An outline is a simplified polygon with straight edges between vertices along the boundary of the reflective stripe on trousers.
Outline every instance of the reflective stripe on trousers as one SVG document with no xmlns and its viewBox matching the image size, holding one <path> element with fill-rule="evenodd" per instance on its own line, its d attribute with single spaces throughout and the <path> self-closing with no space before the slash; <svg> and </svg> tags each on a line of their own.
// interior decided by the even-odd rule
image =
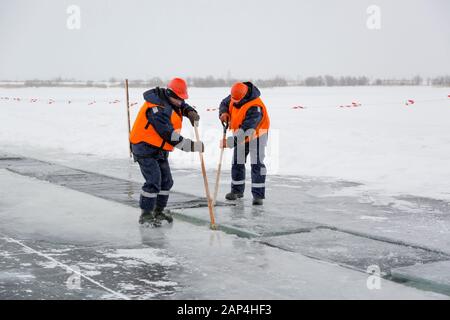
<svg viewBox="0 0 450 320">
<path fill-rule="evenodd" d="M 265 188 L 265 183 L 252 183 L 252 188 Z"/>
<path fill-rule="evenodd" d="M 156 193 L 151 193 L 143 191 L 141 191 L 141 196 L 148 198 L 156 198 L 158 194 Z"/>
</svg>

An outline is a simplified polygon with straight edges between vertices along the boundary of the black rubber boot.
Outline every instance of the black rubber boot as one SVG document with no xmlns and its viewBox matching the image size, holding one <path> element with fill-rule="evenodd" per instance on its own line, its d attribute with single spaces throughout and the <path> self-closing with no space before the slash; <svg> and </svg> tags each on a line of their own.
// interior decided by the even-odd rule
<svg viewBox="0 0 450 320">
<path fill-rule="evenodd" d="M 236 200 L 240 198 L 243 198 L 243 193 L 237 193 L 231 192 L 229 193 L 224 197 L 228 200 Z"/>
<path fill-rule="evenodd" d="M 169 211 L 166 211 L 162 208 L 158 208 L 157 206 L 154 211 L 155 219 L 160 221 L 165 220 L 169 223 L 171 223 L 173 222 L 173 218 L 170 214 Z"/>
<path fill-rule="evenodd" d="M 139 220 L 139 224 L 143 225 L 146 224 L 150 224 L 156 227 L 159 227 L 161 224 L 161 222 L 155 218 L 154 212 L 146 210 L 142 210 L 141 216 L 140 216 Z"/>
<path fill-rule="evenodd" d="M 254 204 L 252 205 L 263 205 L 263 200 L 264 199 L 254 198 L 252 203 Z"/>
</svg>

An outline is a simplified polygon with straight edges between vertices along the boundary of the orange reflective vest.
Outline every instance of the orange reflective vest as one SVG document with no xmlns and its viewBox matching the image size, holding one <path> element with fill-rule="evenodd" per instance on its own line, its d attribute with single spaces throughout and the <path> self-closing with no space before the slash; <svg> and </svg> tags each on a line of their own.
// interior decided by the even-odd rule
<svg viewBox="0 0 450 320">
<path fill-rule="evenodd" d="M 166 141 L 159 135 L 155 129 L 149 122 L 146 115 L 148 109 L 150 108 L 154 112 L 162 112 L 157 109 L 158 105 L 147 102 L 146 101 L 141 108 L 133 126 L 133 128 L 130 134 L 130 141 L 132 144 L 136 144 L 144 142 L 167 151 L 172 151 L 175 147 Z M 182 126 L 182 116 L 176 112 L 172 110 L 171 123 L 176 132 L 180 133 Z"/>
<path fill-rule="evenodd" d="M 230 128 L 234 133 L 240 129 L 245 119 L 248 110 L 252 107 L 259 107 L 263 115 L 262 119 L 257 127 L 253 136 L 246 138 L 246 142 L 254 139 L 264 134 L 268 133 L 270 125 L 270 121 L 266 106 L 259 97 L 255 99 L 248 102 L 239 108 L 235 107 L 231 101 L 229 105 L 230 123 Z"/>
</svg>

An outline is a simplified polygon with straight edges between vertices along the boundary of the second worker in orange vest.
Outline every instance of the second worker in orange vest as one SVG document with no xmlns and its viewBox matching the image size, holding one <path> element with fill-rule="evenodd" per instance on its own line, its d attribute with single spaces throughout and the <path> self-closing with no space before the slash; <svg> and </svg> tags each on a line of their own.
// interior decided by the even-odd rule
<svg viewBox="0 0 450 320">
<path fill-rule="evenodd" d="M 196 125 L 200 118 L 194 108 L 184 102 L 188 97 L 186 82 L 182 79 L 176 78 L 169 83 L 167 88 L 155 88 L 144 93 L 145 102 L 141 108 L 133 126 L 130 137 L 134 159 L 139 165 L 145 179 L 140 198 L 140 206 L 142 213 L 139 220 L 141 224 L 148 222 L 158 227 L 163 219 L 172 222 L 172 217 L 164 211 L 168 201 L 170 191 L 173 185 L 173 181 L 168 160 L 169 152 L 173 151 L 174 147 L 187 152 L 204 152 L 204 146 L 202 142 L 195 142 L 180 135 L 183 116 L 188 117 L 192 125 Z"/>
<path fill-rule="evenodd" d="M 246 161 L 249 154 L 251 159 L 251 172 L 253 203 L 255 205 L 262 205 L 265 197 L 266 167 L 264 163 L 265 151 L 268 139 L 268 132 L 270 125 L 270 121 L 267 109 L 260 97 L 260 92 L 258 88 L 250 82 L 235 83 L 231 89 L 231 94 L 222 101 L 219 111 L 219 116 L 222 123 L 227 123 L 234 135 L 221 142 L 221 147 L 234 148 L 233 162 L 232 167 L 232 177 L 231 192 L 226 195 L 226 199 L 231 200 L 235 200 L 244 196 L 246 171 L 245 166 Z"/>
</svg>

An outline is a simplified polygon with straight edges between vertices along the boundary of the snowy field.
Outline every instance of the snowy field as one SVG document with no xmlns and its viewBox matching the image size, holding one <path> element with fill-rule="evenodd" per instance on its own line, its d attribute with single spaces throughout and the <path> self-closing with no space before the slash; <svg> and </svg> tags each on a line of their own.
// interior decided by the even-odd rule
<svg viewBox="0 0 450 320">
<path fill-rule="evenodd" d="M 272 123 L 271 142 L 268 152 L 269 175 L 301 175 L 342 179 L 363 183 L 365 188 L 388 194 L 410 194 L 445 199 L 450 199 L 450 113 L 450 89 L 425 87 L 344 87 L 322 88 L 292 87 L 288 88 L 262 89 L 262 96 L 269 109 Z M 0 115 L 2 122 L 0 133 L 0 145 L 3 150 L 45 158 L 50 154 L 87 156 L 102 159 L 123 159 L 128 158 L 126 113 L 124 103 L 124 89 L 28 88 L 24 89 L 0 89 L 0 97 L 10 97 L 0 100 Z M 216 167 L 219 155 L 218 142 L 222 130 L 215 111 L 207 111 L 217 107 L 223 97 L 227 96 L 228 88 L 199 89 L 194 87 L 190 92 L 190 104 L 196 106 L 201 116 L 201 134 L 206 144 L 205 157 L 209 171 Z M 199 168 L 198 156 L 177 151 L 172 154 L 171 161 L 174 168 Z M 132 121 L 142 103 L 142 92 L 146 89 L 131 89 L 131 103 L 138 103 L 132 107 Z M 184 121 L 183 133 L 193 139 L 193 131 L 188 121 Z M 353 103 L 360 103 L 361 107 L 339 108 Z M 415 104 L 405 106 L 407 99 L 413 99 Z M 225 161 L 229 163 L 230 151 Z M 298 105 L 305 108 L 292 109 Z M 10 98 L 21 98 L 20 102 Z"/>
<path fill-rule="evenodd" d="M 450 222 L 449 215 L 450 101 L 447 89 L 423 87 L 361 87 L 355 88 L 283 88 L 262 90 L 272 121 L 271 141 L 268 150 L 268 197 L 263 208 L 254 208 L 248 196 L 235 206 L 223 205 L 216 208 L 216 219 L 224 232 L 207 229 L 209 215 L 206 206 L 191 205 L 203 201 L 204 193 L 197 154 L 176 151 L 171 155 L 175 184 L 169 205 L 182 204 L 175 210 L 175 223 L 167 228 L 145 230 L 137 225 L 139 195 L 142 177 L 136 164 L 129 161 L 124 89 L 1 89 L 0 94 L 0 255 L 0 299 L 206 299 L 438 299 L 450 296 Z M 201 134 L 205 142 L 208 173 L 212 186 L 219 155 L 218 141 L 222 132 L 216 109 L 227 88 L 194 89 L 189 102 L 196 106 L 201 116 Z M 371 288 L 367 272 L 375 265 L 384 277 L 378 290 Z M 222 200 L 230 185 L 228 152 L 218 198 Z M 131 94 L 133 120 L 140 106 L 143 89 L 132 89 Z M 81 275 L 81 290 L 74 290 L 68 281 Z M 183 134 L 192 138 L 194 132 L 186 120 Z M 222 281 L 209 281 L 219 273 Z M 409 98 L 414 104 L 404 105 Z"/>
</svg>

